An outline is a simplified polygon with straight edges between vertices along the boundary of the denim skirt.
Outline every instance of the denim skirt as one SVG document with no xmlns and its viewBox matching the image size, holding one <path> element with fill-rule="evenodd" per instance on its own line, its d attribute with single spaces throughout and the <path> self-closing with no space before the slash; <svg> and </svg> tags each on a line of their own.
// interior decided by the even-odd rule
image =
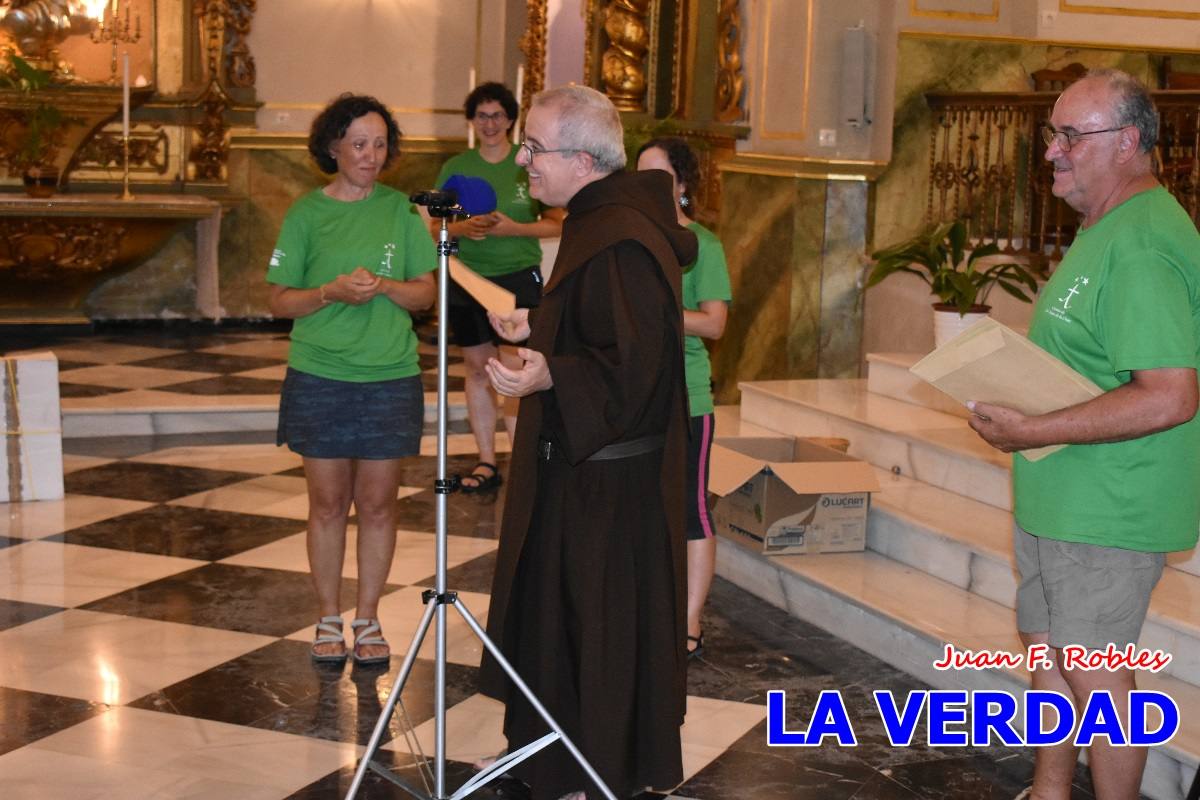
<svg viewBox="0 0 1200 800">
<path fill-rule="evenodd" d="M 338 381 L 301 372 L 288 367 L 282 389 L 276 442 L 303 456 L 313 458 L 392 459 L 413 455 L 419 453 L 424 411 L 424 394 L 420 376 L 366 383 Z"/>
</svg>

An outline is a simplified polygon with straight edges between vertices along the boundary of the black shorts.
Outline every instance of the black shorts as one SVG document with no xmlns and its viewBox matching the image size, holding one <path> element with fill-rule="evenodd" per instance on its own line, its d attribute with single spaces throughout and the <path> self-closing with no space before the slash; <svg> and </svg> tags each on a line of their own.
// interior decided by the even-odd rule
<svg viewBox="0 0 1200 800">
<path fill-rule="evenodd" d="M 715 417 L 713 413 L 690 417 L 691 435 L 688 442 L 686 485 L 686 534 L 689 541 L 711 538 L 715 534 L 708 499 L 707 486 Z"/>
<path fill-rule="evenodd" d="M 496 344 L 502 341 L 488 321 L 486 310 L 453 280 L 448 288 L 448 301 L 447 316 L 454 335 L 454 343 L 461 347 L 471 347 L 489 343 Z M 540 266 L 535 265 L 504 275 L 489 277 L 491 281 L 513 293 L 518 308 L 535 308 L 540 301 L 542 281 Z"/>
</svg>

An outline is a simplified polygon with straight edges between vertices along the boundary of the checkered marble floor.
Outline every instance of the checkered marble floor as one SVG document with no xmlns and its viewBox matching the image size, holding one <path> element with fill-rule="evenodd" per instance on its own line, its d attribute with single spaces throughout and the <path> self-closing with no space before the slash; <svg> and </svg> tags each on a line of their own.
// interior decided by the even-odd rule
<svg viewBox="0 0 1200 800">
<path fill-rule="evenodd" d="M 390 670 L 317 667 L 307 658 L 315 611 L 305 552 L 306 491 L 299 457 L 273 445 L 273 432 L 65 439 L 66 500 L 0 506 L 0 796 L 8 800 L 110 798 L 342 798 L 423 610 L 419 595 L 434 582 L 434 441 L 426 435 L 422 455 L 407 460 L 397 503 L 400 534 L 379 617 L 394 649 Z M 874 688 L 902 692 L 923 687 L 893 668 L 717 579 L 705 622 L 705 655 L 690 664 L 688 714 L 683 732 L 685 781 L 671 796 L 698 800 L 1012 798 L 1029 779 L 1033 763 L 1025 751 L 890 747 L 879 725 L 871 726 Z M 149 389 L 186 395 L 198 386 L 277 391 L 284 341 L 278 333 L 233 335 L 105 337 L 62 345 L 64 397 L 102 387 L 111 396 Z M 500 706 L 475 691 L 480 642 L 451 614 L 447 676 L 449 785 L 458 786 L 471 773 L 469 763 L 502 747 Z M 486 618 L 503 492 L 449 497 L 449 581 L 479 620 Z M 859 736 L 859 747 L 769 748 L 766 743 L 766 692 L 787 690 L 791 730 L 808 725 L 799 715 L 825 689 L 841 689 Z M 392 718 L 379 759 L 419 782 L 405 737 L 409 725 L 425 753 L 432 752 L 432 641 L 428 641 L 401 696 L 404 714 Z M 475 461 L 471 436 L 451 436 L 450 471 L 466 473 Z M 353 617 L 356 574 L 352 535 L 343 575 L 343 616 Z M 408 797 L 372 774 L 361 798 Z M 514 797 L 511 786 L 480 789 L 475 798 Z M 1075 797 L 1090 797 L 1084 782 Z"/>
<path fill-rule="evenodd" d="M 92 336 L 62 336 L 46 341 L 28 333 L 13 334 L 0 330 L 0 351 L 51 349 L 59 360 L 61 402 L 69 435 L 107 435 L 97 414 L 142 412 L 174 415 L 173 433 L 241 428 L 258 430 L 273 427 L 280 389 L 285 375 L 288 343 L 286 331 L 245 328 L 228 330 L 175 328 L 162 330 L 102 333 Z M 451 348 L 447 373 L 449 417 L 456 431 L 465 432 L 464 366 L 456 348 Z M 432 420 L 436 412 L 436 346 L 422 342 L 419 347 L 422 380 L 426 394 L 426 420 Z M 219 411 L 234 415 L 216 427 L 211 421 L 198 419 L 206 412 Z M 186 422 L 188 413 L 195 415 L 195 425 Z"/>
</svg>

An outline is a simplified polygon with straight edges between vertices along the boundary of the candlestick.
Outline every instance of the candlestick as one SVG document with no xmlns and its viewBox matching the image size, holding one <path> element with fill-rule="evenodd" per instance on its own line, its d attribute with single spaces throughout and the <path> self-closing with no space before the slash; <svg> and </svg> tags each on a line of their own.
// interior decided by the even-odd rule
<svg viewBox="0 0 1200 800">
<path fill-rule="evenodd" d="M 524 63 L 518 65 L 517 72 L 515 97 L 517 108 L 517 119 L 513 121 L 512 140 L 514 144 L 518 144 L 520 140 L 521 132 L 520 120 L 524 77 Z"/>
<path fill-rule="evenodd" d="M 124 138 L 128 139 L 130 132 L 130 61 L 128 52 L 124 52 L 123 57 L 122 125 L 122 134 Z"/>
<path fill-rule="evenodd" d="M 124 200 L 134 199 L 129 189 L 130 123 L 130 58 L 127 51 L 123 55 L 123 80 L 122 113 L 123 165 L 123 189 L 120 198 Z"/>
<path fill-rule="evenodd" d="M 472 121 L 468 120 L 468 149 L 474 149 L 475 145 L 475 130 Z M 469 71 L 469 81 L 468 92 L 473 91 L 476 84 L 476 71 L 473 66 Z"/>
</svg>

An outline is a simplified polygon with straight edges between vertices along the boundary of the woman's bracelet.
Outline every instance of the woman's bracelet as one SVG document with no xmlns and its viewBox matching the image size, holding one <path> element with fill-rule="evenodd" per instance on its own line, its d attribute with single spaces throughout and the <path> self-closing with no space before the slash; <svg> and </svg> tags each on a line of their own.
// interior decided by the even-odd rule
<svg viewBox="0 0 1200 800">
<path fill-rule="evenodd" d="M 319 297 L 321 305 L 322 306 L 328 305 L 330 301 L 326 298 L 325 293 L 325 286 L 323 283 L 319 288 Z"/>
</svg>

